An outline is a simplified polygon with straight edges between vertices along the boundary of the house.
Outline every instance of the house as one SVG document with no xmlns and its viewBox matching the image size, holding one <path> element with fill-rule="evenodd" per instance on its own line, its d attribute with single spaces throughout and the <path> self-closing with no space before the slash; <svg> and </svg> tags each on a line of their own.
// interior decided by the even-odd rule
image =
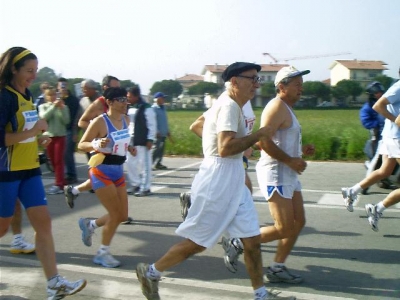
<svg viewBox="0 0 400 300">
<path fill-rule="evenodd" d="M 353 80 L 358 82 L 364 87 L 369 83 L 377 76 L 383 74 L 383 71 L 387 70 L 386 66 L 387 64 L 381 61 L 373 61 L 359 60 L 353 59 L 355 60 L 335 60 L 329 68 L 331 72 L 330 80 L 331 86 L 335 86 L 338 82 L 345 79 L 349 80 Z"/>
<path fill-rule="evenodd" d="M 204 77 L 200 75 L 192 74 L 186 74 L 185 76 L 175 79 L 181 84 L 184 89 L 186 89 L 192 86 L 198 84 L 196 83 L 202 82 L 204 81 Z"/>
</svg>

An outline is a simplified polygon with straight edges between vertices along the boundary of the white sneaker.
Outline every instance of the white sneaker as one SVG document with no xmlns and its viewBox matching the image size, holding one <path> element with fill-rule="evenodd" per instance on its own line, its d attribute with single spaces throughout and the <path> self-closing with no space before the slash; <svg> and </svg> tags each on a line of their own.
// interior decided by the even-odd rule
<svg viewBox="0 0 400 300">
<path fill-rule="evenodd" d="M 53 186 L 49 188 L 46 192 L 47 194 L 52 195 L 58 194 L 62 194 L 65 192 L 57 186 Z"/>
<path fill-rule="evenodd" d="M 115 268 L 121 265 L 120 261 L 116 260 L 109 252 L 106 252 L 102 254 L 96 253 L 98 254 L 94 257 L 93 262 L 96 264 L 102 265 L 103 267 L 110 268 Z"/>
<path fill-rule="evenodd" d="M 21 238 L 14 239 L 10 247 L 10 252 L 14 254 L 19 254 L 24 253 L 22 254 L 27 254 L 35 252 L 35 245 L 27 242 L 24 238 L 25 237 L 19 237 Z"/>
<path fill-rule="evenodd" d="M 64 278 L 60 276 L 58 276 L 56 284 L 52 287 L 47 286 L 47 300 L 57 300 L 65 298 L 67 296 L 72 295 L 80 291 L 85 287 L 87 283 L 85 279 L 82 279 L 74 282 L 70 282 Z"/>
<path fill-rule="evenodd" d="M 381 217 L 382 217 L 382 213 L 377 212 L 377 206 L 372 204 L 366 204 L 365 206 L 365 210 L 368 217 L 368 221 L 373 231 L 377 232 L 379 231 L 378 226 L 378 222 Z"/>
<path fill-rule="evenodd" d="M 350 188 L 342 188 L 341 190 L 344 201 L 345 206 L 349 212 L 353 212 L 353 205 L 357 202 L 358 198 L 358 196 L 353 194 Z"/>
</svg>

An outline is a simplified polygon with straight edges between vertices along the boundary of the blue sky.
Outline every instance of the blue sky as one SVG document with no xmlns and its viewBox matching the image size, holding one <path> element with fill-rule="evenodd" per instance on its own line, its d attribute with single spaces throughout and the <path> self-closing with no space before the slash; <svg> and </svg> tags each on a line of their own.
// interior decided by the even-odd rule
<svg viewBox="0 0 400 300">
<path fill-rule="evenodd" d="M 140 84 L 146 95 L 153 83 L 165 79 L 173 79 L 189 74 L 200 74 L 205 64 L 227 64 L 237 61 L 247 61 L 259 63 L 271 63 L 271 59 L 261 54 L 267 52 L 279 59 L 292 57 L 315 56 L 348 52 L 352 54 L 288 61 L 299 69 L 310 69 L 311 73 L 304 80 L 323 80 L 329 78 L 329 66 L 336 59 L 382 60 L 388 64 L 385 74 L 398 79 L 400 40 L 399 36 L 400 20 L 400 1 L 391 0 L 230 0 L 64 0 L 0 0 L 0 49 L 1 53 L 12 46 L 23 46 L 32 50 L 39 58 L 39 68 L 47 66 L 66 77 L 83 77 L 100 81 L 104 75 L 110 74 L 122 79 L 129 79 Z"/>
</svg>

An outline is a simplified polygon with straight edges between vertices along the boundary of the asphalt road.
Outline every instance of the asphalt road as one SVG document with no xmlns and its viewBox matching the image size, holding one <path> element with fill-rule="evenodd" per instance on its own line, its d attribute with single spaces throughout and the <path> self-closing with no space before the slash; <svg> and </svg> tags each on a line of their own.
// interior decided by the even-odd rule
<svg viewBox="0 0 400 300">
<path fill-rule="evenodd" d="M 341 186 L 351 186 L 365 176 L 365 169 L 361 163 L 310 162 L 306 171 L 301 177 L 307 217 L 307 223 L 287 262 L 288 267 L 304 277 L 304 282 L 298 285 L 278 284 L 267 284 L 267 288 L 305 300 L 316 299 L 400 299 L 400 261 L 399 254 L 400 238 L 400 206 L 386 210 L 379 224 L 379 232 L 372 232 L 365 216 L 364 203 L 377 203 L 389 192 L 373 185 L 368 196 L 362 196 L 353 213 L 348 212 L 344 207 L 340 191 Z M 107 269 L 93 264 L 92 259 L 100 243 L 101 230 L 93 237 L 93 247 L 85 247 L 81 240 L 81 233 L 77 222 L 80 217 L 97 217 L 105 212 L 94 194 L 84 193 L 78 198 L 74 210 L 66 206 L 63 195 L 48 196 L 48 202 L 53 221 L 53 228 L 60 274 L 70 279 L 87 278 L 88 286 L 73 299 L 143 299 L 134 269 L 138 262 L 155 262 L 170 246 L 181 240 L 174 232 L 181 221 L 178 193 L 190 189 L 191 182 L 202 159 L 194 158 L 167 157 L 163 160 L 169 170 L 154 171 L 152 196 L 140 198 L 129 196 L 129 214 L 134 220 L 133 224 L 120 226 L 112 242 L 111 252 L 123 265 L 117 269 Z M 164 277 L 160 284 L 160 295 L 163 300 L 174 299 L 252 299 L 252 292 L 243 261 L 241 256 L 238 273 L 233 274 L 226 270 L 222 259 L 223 251 L 219 244 L 210 249 L 165 272 Z M 11 233 L 0 239 L 0 300 L 45 299 L 45 280 L 35 255 L 13 255 L 9 253 Z M 261 224 L 272 223 L 267 204 L 259 191 L 254 168 L 256 161 L 251 161 L 249 173 L 254 187 L 254 198 L 259 214 Z M 272 263 L 276 242 L 262 246 L 264 267 Z M 79 178 L 82 182 L 87 178 L 86 157 L 77 153 Z M 33 240 L 33 231 L 24 217 L 24 233 L 28 240 Z M 52 175 L 44 169 L 43 182 L 47 187 L 53 183 Z"/>
</svg>

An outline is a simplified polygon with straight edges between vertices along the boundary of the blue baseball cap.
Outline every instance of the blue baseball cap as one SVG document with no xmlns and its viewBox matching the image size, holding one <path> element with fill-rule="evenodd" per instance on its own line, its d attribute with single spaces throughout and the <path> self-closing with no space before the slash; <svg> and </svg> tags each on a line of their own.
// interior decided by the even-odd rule
<svg viewBox="0 0 400 300">
<path fill-rule="evenodd" d="M 155 93 L 153 97 L 156 98 L 165 98 L 169 95 L 165 95 L 165 94 L 161 92 L 156 92 L 158 93 Z"/>
</svg>

